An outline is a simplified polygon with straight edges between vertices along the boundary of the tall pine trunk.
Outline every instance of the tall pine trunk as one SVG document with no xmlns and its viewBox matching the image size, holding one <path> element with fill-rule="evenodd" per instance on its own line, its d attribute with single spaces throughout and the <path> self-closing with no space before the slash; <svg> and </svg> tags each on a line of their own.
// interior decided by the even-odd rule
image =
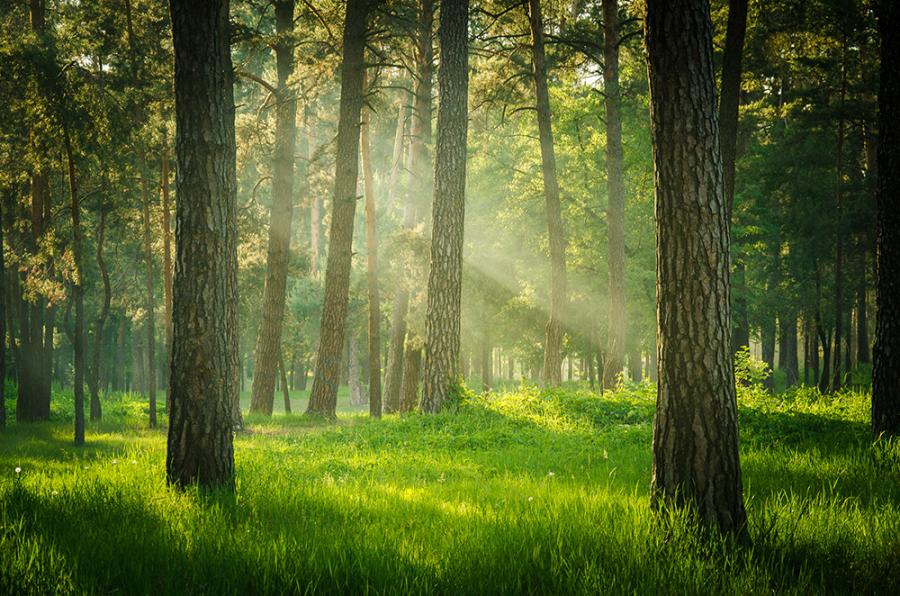
<svg viewBox="0 0 900 596">
<path fill-rule="evenodd" d="M 172 395 L 166 468 L 170 485 L 234 488 L 232 392 L 234 358 L 230 357 L 233 319 L 229 316 L 228 300 L 234 300 L 231 275 L 234 243 L 232 222 L 236 191 L 233 77 L 229 39 L 229 0 L 216 0 L 200 4 L 185 0 L 170 0 L 175 57 L 176 167 L 177 204 L 176 209 L 176 268 L 173 289 L 173 338 L 169 388 Z"/>
<path fill-rule="evenodd" d="M 366 264 L 367 276 L 368 322 L 368 383 L 370 415 L 380 419 L 382 411 L 381 376 L 380 302 L 377 259 L 376 222 L 374 191 L 374 179 L 371 162 L 370 133 L 370 108 L 363 109 L 361 135 L 361 154 L 364 184 L 367 260 Z"/>
<path fill-rule="evenodd" d="M 625 291 L 625 193 L 624 184 L 621 109 L 621 101 L 619 88 L 618 15 L 618 0 L 603 0 L 604 52 L 604 88 L 606 119 L 606 160 L 608 203 L 607 215 L 609 304 L 608 308 L 607 377 L 604 381 L 607 386 L 615 386 L 617 376 L 623 369 L 626 344 L 627 313 Z"/>
<path fill-rule="evenodd" d="M 540 0 L 529 0 L 529 16 L 532 40 L 532 59 L 542 165 L 543 182 L 550 254 L 550 296 L 549 319 L 545 328 L 544 359 L 542 373 L 542 383 L 547 386 L 558 386 L 561 381 L 562 344 L 564 333 L 563 319 L 565 315 L 567 285 L 565 257 L 566 243 L 563 231 L 553 138 L 545 56 L 543 24 Z"/>
<path fill-rule="evenodd" d="M 658 395 L 653 437 L 652 503 L 656 509 L 664 505 L 691 509 L 703 522 L 728 532 L 743 532 L 746 524 L 738 450 L 738 429 L 734 372 L 730 346 L 729 279 L 729 237 L 716 112 L 711 22 L 707 0 L 684 0 L 674 3 L 661 0 L 648 0 L 645 31 L 648 54 L 656 189 L 659 373 Z"/>
<path fill-rule="evenodd" d="M 84 397 L 84 320 L 82 238 L 80 200 L 78 194 L 74 157 L 68 128 L 64 125 L 63 131 L 70 197 L 70 203 L 72 234 L 72 257 L 73 273 L 72 288 L 75 311 L 74 332 L 72 338 L 74 365 L 74 375 L 73 382 L 75 415 L 74 444 L 79 447 L 85 442 Z"/>
<path fill-rule="evenodd" d="M 451 386 L 458 382 L 460 335 L 463 236 L 464 232 L 467 134 L 468 129 L 468 0 L 443 4 L 439 20 L 440 66 L 438 75 L 439 105 L 436 131 L 431 257 L 427 299 L 424 376 L 421 409 L 427 413 L 438 413 L 450 395 Z"/>
<path fill-rule="evenodd" d="M 340 107 L 337 139 L 335 184 L 325 280 L 325 291 L 315 375 L 307 412 L 334 418 L 347 313 L 353 230 L 357 196 L 356 192 L 359 170 L 360 117 L 363 101 L 363 85 L 365 69 L 364 54 L 368 16 L 373 6 L 372 0 L 348 0 L 344 25 Z"/>
<path fill-rule="evenodd" d="M 275 143 L 273 161 L 272 202 L 270 217 L 267 265 L 262 304 L 262 318 L 257 339 L 250 411 L 270 416 L 273 410 L 275 377 L 281 350 L 281 342 L 286 296 L 287 271 L 290 257 L 290 240 L 293 209 L 294 175 L 294 155 L 296 140 L 296 99 L 287 82 L 293 71 L 293 53 L 294 45 L 289 37 L 293 29 L 294 1 L 275 1 L 275 21 L 277 41 L 275 45 L 277 76 Z"/>
<path fill-rule="evenodd" d="M 896 69 L 900 59 L 900 4 L 889 0 L 882 0 L 880 4 L 879 27 L 881 38 L 881 74 L 879 94 L 878 198 L 876 312 L 875 346 L 873 352 L 872 426 L 873 436 L 900 435 L 900 334 L 900 200 L 897 195 L 900 191 L 900 72 Z"/>
<path fill-rule="evenodd" d="M 142 222 L 143 226 L 143 245 L 145 264 L 145 295 L 147 358 L 146 385 L 149 396 L 149 424 L 151 428 L 155 428 L 157 424 L 156 391 L 155 323 L 154 279 L 150 211 L 150 195 L 147 183 L 145 159 L 142 153 L 139 158 L 141 163 Z"/>
<path fill-rule="evenodd" d="M 103 296 L 100 311 L 96 318 L 92 350 L 92 363 L 89 382 L 90 396 L 90 420 L 99 420 L 102 416 L 102 408 L 99 395 L 103 375 L 102 371 L 103 365 L 103 345 L 105 324 L 109 314 L 111 299 L 111 286 L 109 274 L 103 255 L 105 232 L 106 212 L 107 208 L 105 204 L 101 204 L 100 209 L 96 241 L 96 261 L 103 285 Z"/>
</svg>

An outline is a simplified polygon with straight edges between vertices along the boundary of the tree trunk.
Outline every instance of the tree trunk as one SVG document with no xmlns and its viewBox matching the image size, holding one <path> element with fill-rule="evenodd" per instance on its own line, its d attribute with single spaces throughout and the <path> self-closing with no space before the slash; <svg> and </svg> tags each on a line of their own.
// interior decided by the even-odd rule
<svg viewBox="0 0 900 596">
<path fill-rule="evenodd" d="M 285 370 L 285 366 L 283 352 L 279 350 L 278 359 L 278 366 L 280 373 L 280 383 L 283 396 L 284 410 L 285 414 L 291 414 L 292 412 L 289 387 Z"/>
<path fill-rule="evenodd" d="M 900 201 L 898 197 L 900 186 L 900 91 L 900 74 L 896 66 L 900 60 L 900 44 L 897 39 L 900 28 L 900 4 L 888 0 L 880 2 L 881 74 L 879 93 L 879 111 L 878 182 L 877 261 L 875 346 L 873 352 L 872 427 L 875 438 L 884 435 L 900 436 L 900 364 L 897 359 L 900 354 Z"/>
<path fill-rule="evenodd" d="M 609 363 L 606 385 L 615 386 L 616 377 L 623 370 L 626 341 L 627 316 L 625 290 L 625 199 L 622 137 L 621 104 L 619 85 L 619 67 L 618 0 L 603 0 L 604 52 L 604 88 L 606 119 L 606 159 L 608 202 L 607 216 L 609 289 L 607 357 Z"/>
<path fill-rule="evenodd" d="M 336 159 L 335 185 L 325 281 L 325 292 L 316 369 L 307 412 L 335 418 L 340 362 L 344 338 L 348 300 L 349 282 L 359 160 L 360 117 L 363 101 L 363 86 L 365 67 L 363 56 L 366 42 L 366 30 L 368 15 L 372 8 L 372 0 L 348 0 L 343 37 L 343 54 L 341 74 L 341 90 Z"/>
<path fill-rule="evenodd" d="M 348 347 L 347 351 L 348 359 L 348 387 L 350 395 L 350 404 L 356 406 L 361 405 L 365 403 L 360 382 L 361 374 L 360 368 L 357 338 L 353 336 L 348 336 Z"/>
<path fill-rule="evenodd" d="M 155 347 L 155 313 L 153 261 L 151 238 L 150 207 L 150 195 L 147 183 L 145 160 L 142 151 L 139 157 L 141 165 L 142 218 L 143 228 L 143 245 L 146 271 L 145 286 L 146 333 L 147 357 L 146 385 L 149 396 L 149 424 L 151 428 L 155 428 L 157 424 L 156 397 L 156 370 Z"/>
<path fill-rule="evenodd" d="M 489 318 L 485 316 L 482 321 L 481 338 L 481 370 L 482 392 L 488 392 L 493 388 L 492 361 L 492 350 Z"/>
<path fill-rule="evenodd" d="M 101 204 L 97 234 L 96 261 L 103 285 L 103 297 L 100 311 L 96 319 L 93 344 L 91 375 L 89 380 L 90 398 L 90 417 L 92 421 L 102 419 L 102 409 L 99 394 L 101 384 L 103 360 L 102 355 L 105 324 L 109 314 L 111 299 L 111 285 L 108 270 L 103 255 L 103 250 L 105 234 L 106 206 Z"/>
<path fill-rule="evenodd" d="M 376 218 L 372 168 L 370 150 L 370 109 L 365 107 L 362 115 L 361 138 L 361 154 L 364 184 L 367 258 L 368 334 L 368 383 L 370 415 L 380 419 L 382 412 L 381 377 L 380 301 L 377 261 L 377 246 L 375 233 Z"/>
<path fill-rule="evenodd" d="M 236 199 L 233 76 L 229 40 L 229 0 L 216 0 L 200 4 L 184 0 L 170 0 L 175 57 L 176 167 L 176 268 L 173 287 L 173 339 L 169 387 L 173 398 L 169 424 L 167 460 L 167 481 L 182 488 L 196 483 L 202 488 L 222 487 L 234 489 L 233 426 L 233 362 L 229 355 L 233 333 L 228 327 L 234 322 L 229 315 L 228 301 L 233 299 L 230 276 L 234 229 L 230 224 Z"/>
<path fill-rule="evenodd" d="M 7 342 L 7 306 L 6 302 L 7 292 L 7 284 L 4 249 L 4 234 L 5 214 L 9 209 L 8 203 L 11 198 L 11 193 L 4 191 L 0 205 L 0 430 L 6 427 L 6 402 L 5 387 L 7 368 L 6 356 Z"/>
<path fill-rule="evenodd" d="M 172 269 L 171 246 L 172 235 L 171 226 L 171 209 L 169 187 L 169 153 L 166 129 L 163 133 L 163 140 L 161 166 L 162 221 L 163 235 L 163 271 L 164 293 L 166 352 L 166 361 L 168 364 L 171 353 L 172 339 Z M 167 394 L 167 403 L 166 410 L 170 412 L 170 404 Z"/>
<path fill-rule="evenodd" d="M 311 190 L 309 198 L 310 202 L 310 274 L 313 279 L 319 279 L 319 261 L 321 253 L 322 200 L 319 195 Z M 307 104 L 304 109 L 305 122 L 307 137 L 307 167 L 311 170 L 317 151 L 316 118 L 314 110 Z"/>
<path fill-rule="evenodd" d="M 866 252 L 864 249 L 860 259 L 860 268 L 858 278 L 858 283 L 856 293 L 857 346 L 856 355 L 857 365 L 863 365 L 871 362 L 869 346 L 867 294 L 867 265 Z"/>
<path fill-rule="evenodd" d="M 438 413 L 448 397 L 451 386 L 458 382 L 463 234 L 464 227 L 468 109 L 468 0 L 443 4 L 440 13 L 439 37 L 440 41 L 439 104 L 436 129 L 431 266 L 429 277 L 426 325 L 424 381 L 421 409 L 427 413 Z"/>
<path fill-rule="evenodd" d="M 760 329 L 760 338 L 762 355 L 762 359 L 765 363 L 770 371 L 774 374 L 775 366 L 776 321 L 773 316 L 768 316 Z M 773 374 L 769 374 L 763 382 L 764 387 L 770 392 L 774 392 L 774 383 Z"/>
<path fill-rule="evenodd" d="M 841 79 L 837 132 L 836 155 L 835 200 L 836 246 L 835 255 L 834 317 L 835 325 L 834 343 L 835 351 L 832 360 L 832 391 L 838 391 L 842 388 L 843 380 L 841 361 L 841 351 L 843 347 L 843 317 L 844 311 L 843 288 L 843 243 L 844 239 L 843 222 L 843 197 L 842 186 L 844 157 L 843 152 L 845 138 L 844 129 L 845 125 L 843 112 L 846 92 L 846 76 L 845 67 L 843 63 L 846 46 L 842 50 Z"/>
<path fill-rule="evenodd" d="M 784 367 L 787 387 L 791 387 L 797 384 L 799 380 L 798 341 L 797 319 L 795 315 L 783 317 L 781 324 L 781 332 L 784 338 L 783 344 L 784 356 Z"/>
<path fill-rule="evenodd" d="M 659 380 L 653 447 L 652 504 L 656 509 L 664 505 L 691 509 L 702 521 L 723 531 L 744 533 L 746 524 L 738 450 L 738 429 L 734 372 L 730 345 L 729 280 L 729 235 L 719 145 L 709 4 L 704 0 L 688 0 L 674 4 L 658 0 L 648 0 L 645 30 L 651 94 L 651 115 L 656 184 Z"/>
<path fill-rule="evenodd" d="M 414 410 L 418 401 L 418 386 L 421 367 L 422 355 L 422 348 L 419 346 L 407 346 L 404 356 L 405 360 L 403 369 L 404 373 L 401 388 L 400 412 L 410 412 Z"/>
<path fill-rule="evenodd" d="M 550 254 L 550 312 L 545 334 L 542 382 L 545 386 L 558 386 L 561 381 L 562 344 L 564 333 L 563 319 L 565 315 L 567 285 L 565 257 L 566 243 L 563 232 L 552 128 L 545 58 L 543 23 L 540 0 L 529 0 L 529 17 L 532 40 L 532 58 L 534 73 L 537 115 L 542 162 L 542 169 Z"/>
<path fill-rule="evenodd" d="M 74 361 L 74 377 L 73 381 L 75 418 L 74 441 L 75 446 L 83 446 L 85 439 L 84 398 L 84 312 L 83 293 L 82 236 L 80 212 L 80 202 L 75 174 L 74 157 L 68 128 L 64 125 L 63 130 L 65 152 L 68 172 L 72 233 L 72 258 L 73 272 L 72 289 L 75 308 L 75 322 L 72 340 Z"/>
<path fill-rule="evenodd" d="M 282 0 L 275 3 L 275 24 L 277 40 L 275 46 L 277 76 L 275 142 L 273 161 L 272 200 L 269 231 L 267 265 L 262 304 L 262 318 L 257 338 L 250 410 L 270 417 L 273 412 L 275 376 L 281 349 L 281 341 L 286 295 L 287 271 L 289 263 L 294 184 L 294 155 L 296 140 L 296 99 L 287 82 L 293 71 L 293 44 L 290 39 L 293 26 L 294 0 Z"/>
</svg>

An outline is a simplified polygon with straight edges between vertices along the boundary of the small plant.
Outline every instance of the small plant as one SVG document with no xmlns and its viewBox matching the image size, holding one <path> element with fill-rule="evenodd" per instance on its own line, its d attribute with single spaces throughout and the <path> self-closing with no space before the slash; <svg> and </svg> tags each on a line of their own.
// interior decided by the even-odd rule
<svg viewBox="0 0 900 596">
<path fill-rule="evenodd" d="M 760 389 L 767 378 L 772 374 L 766 363 L 753 357 L 750 353 L 749 347 L 744 346 L 735 353 L 734 360 L 735 378 L 737 385 L 755 389 Z"/>
</svg>

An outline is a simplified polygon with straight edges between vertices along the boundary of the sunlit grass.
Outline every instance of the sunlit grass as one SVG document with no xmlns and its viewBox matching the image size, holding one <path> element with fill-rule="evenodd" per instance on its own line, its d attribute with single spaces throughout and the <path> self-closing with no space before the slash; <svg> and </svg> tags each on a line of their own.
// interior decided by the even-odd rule
<svg viewBox="0 0 900 596">
<path fill-rule="evenodd" d="M 698 538 L 678 517 L 663 525 L 650 512 L 648 498 L 653 391 L 651 386 L 634 386 L 603 397 L 569 389 L 546 394 L 532 388 L 468 399 L 456 414 L 388 416 L 380 422 L 344 409 L 335 425 L 298 416 L 248 417 L 248 432 L 236 436 L 237 491 L 235 497 L 169 491 L 164 482 L 165 442 L 163 431 L 146 429 L 143 401 L 118 395 L 106 405 L 105 421 L 88 427 L 88 446 L 75 450 L 63 408 L 53 423 L 9 427 L 0 438 L 0 592 L 247 593 L 316 592 L 569 593 L 626 592 L 896 592 L 900 586 L 900 449 L 869 446 L 866 395 L 849 393 L 828 399 L 807 391 L 773 398 L 751 390 L 741 395 L 742 461 L 753 545 L 738 549 L 724 540 Z"/>
</svg>

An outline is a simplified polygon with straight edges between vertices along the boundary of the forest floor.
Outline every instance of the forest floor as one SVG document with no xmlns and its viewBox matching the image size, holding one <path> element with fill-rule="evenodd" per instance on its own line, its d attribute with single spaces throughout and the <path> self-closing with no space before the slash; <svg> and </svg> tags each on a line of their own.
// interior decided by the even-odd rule
<svg viewBox="0 0 900 596">
<path fill-rule="evenodd" d="M 825 398 L 808 389 L 768 396 L 760 390 L 742 389 L 740 397 L 741 457 L 752 544 L 738 548 L 721 537 L 699 537 L 676 515 L 663 522 L 648 508 L 654 387 L 636 384 L 601 397 L 574 386 L 545 393 L 525 386 L 504 394 L 469 395 L 455 411 L 435 416 L 388 416 L 379 422 L 347 407 L 345 394 L 336 424 L 297 415 L 247 419 L 249 430 L 236 436 L 237 495 L 176 492 L 165 487 L 165 431 L 146 429 L 146 404 L 138 396 L 114 395 L 105 400 L 103 421 L 89 424 L 86 447 L 71 446 L 71 402 L 66 392 L 55 396 L 53 422 L 10 426 L 0 433 L 0 593 L 248 594 L 297 592 L 474 593 L 900 593 L 900 445 L 871 445 L 868 428 L 869 396 L 851 392 Z M 299 395 L 293 410 L 302 412 L 305 405 Z"/>
</svg>

